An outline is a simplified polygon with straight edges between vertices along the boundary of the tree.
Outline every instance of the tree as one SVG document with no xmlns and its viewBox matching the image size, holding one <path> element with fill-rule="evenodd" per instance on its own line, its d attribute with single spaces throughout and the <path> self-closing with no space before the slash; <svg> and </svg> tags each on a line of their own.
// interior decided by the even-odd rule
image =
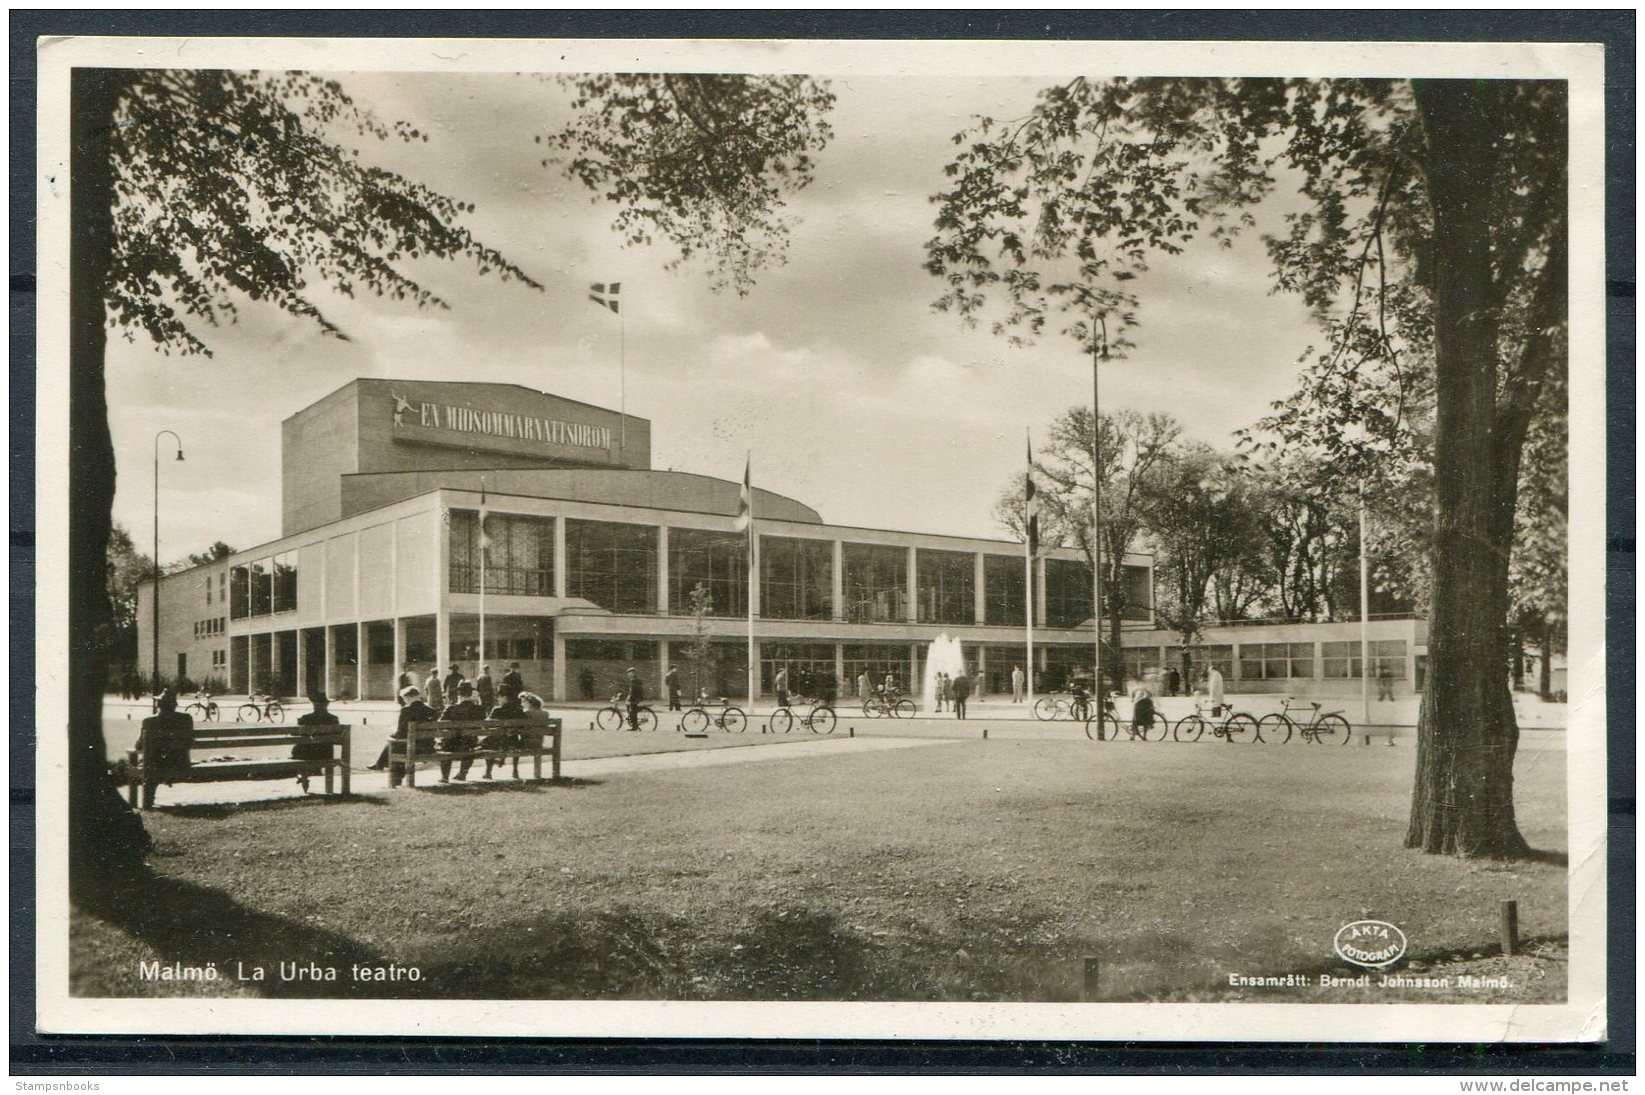
<svg viewBox="0 0 1645 1095">
<path fill-rule="evenodd" d="M 1080 81 L 1044 90 L 1029 115 L 1005 125 L 986 118 L 959 136 L 926 265 L 948 288 L 936 304 L 974 322 L 992 300 L 1006 307 L 998 331 L 1031 338 L 1052 322 L 1091 354 L 1123 354 L 1139 312 L 1136 280 L 1153 255 L 1177 253 L 1202 232 L 1223 238 L 1255 223 L 1254 208 L 1286 205 L 1285 230 L 1267 241 L 1278 289 L 1302 294 L 1332 335 L 1331 370 L 1351 386 L 1366 360 L 1395 360 L 1386 304 L 1403 299 L 1427 321 L 1434 405 L 1429 676 L 1419 719 L 1417 772 L 1406 844 L 1432 853 L 1515 857 L 1528 851 L 1514 819 L 1513 765 L 1518 736 L 1507 684 L 1508 580 L 1523 449 L 1544 390 L 1564 362 L 1567 257 L 1565 84 L 1556 81 L 1175 79 Z M 1345 434 L 1322 437 L 1328 449 L 1347 446 Z"/>
<path fill-rule="evenodd" d="M 186 569 L 218 561 L 235 553 L 236 549 L 218 539 L 206 551 L 190 553 L 180 569 Z"/>
<path fill-rule="evenodd" d="M 605 73 L 557 77 L 573 94 L 574 119 L 552 134 L 535 138 L 571 159 L 544 159 L 618 209 L 613 226 L 628 244 L 649 245 L 659 236 L 677 248 L 680 257 L 667 265 L 670 270 L 700 253 L 710 258 L 712 284 L 747 294 L 758 270 L 783 261 L 792 221 L 783 214 L 786 197 L 813 181 L 813 156 L 832 136 L 825 117 L 835 102 L 827 82 L 800 75 L 768 76 L 676 73 L 660 74 Z"/>
<path fill-rule="evenodd" d="M 153 579 L 153 563 L 150 557 L 137 550 L 129 531 L 116 522 L 111 528 L 107 548 L 107 585 L 110 607 L 105 648 L 109 665 L 131 670 L 138 664 L 137 602 L 139 585 Z"/>
<path fill-rule="evenodd" d="M 692 623 L 691 638 L 686 648 L 686 659 L 691 672 L 691 693 L 694 698 L 713 682 L 714 689 L 719 690 L 719 675 L 715 648 L 710 636 L 710 618 L 713 613 L 712 597 L 706 584 L 698 581 L 689 593 L 688 605 Z"/>
</svg>

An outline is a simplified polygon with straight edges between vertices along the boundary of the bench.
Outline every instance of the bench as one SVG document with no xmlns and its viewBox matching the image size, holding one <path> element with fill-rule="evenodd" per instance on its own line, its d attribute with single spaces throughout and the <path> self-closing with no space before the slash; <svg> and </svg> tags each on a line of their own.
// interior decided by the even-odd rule
<svg viewBox="0 0 1645 1095">
<path fill-rule="evenodd" d="M 306 760 L 283 757 L 205 761 L 161 775 L 159 783 L 201 783 L 283 779 L 323 770 L 326 794 L 334 792 L 334 771 L 340 774 L 341 794 L 350 794 L 350 725 L 331 726 L 207 727 L 193 729 L 189 746 L 189 754 L 243 747 L 289 747 L 299 744 L 323 744 L 333 746 L 333 758 Z M 140 738 L 138 748 L 128 752 L 128 801 L 134 809 L 139 803 L 139 795 L 144 779 L 144 743 Z"/>
<path fill-rule="evenodd" d="M 409 724 L 405 739 L 390 741 L 391 754 L 403 753 L 406 785 L 415 787 L 418 763 L 486 760 L 504 761 L 529 756 L 533 762 L 533 779 L 542 780 L 542 758 L 547 755 L 551 761 L 551 780 L 560 780 L 562 753 L 562 719 L 550 718 L 545 721 L 513 720 L 482 720 L 459 722 L 426 722 Z M 483 747 L 480 743 L 491 735 L 512 732 L 539 735 L 545 740 L 539 745 Z M 437 748 L 437 741 L 459 734 L 473 738 L 477 744 L 470 749 L 448 750 Z"/>
</svg>

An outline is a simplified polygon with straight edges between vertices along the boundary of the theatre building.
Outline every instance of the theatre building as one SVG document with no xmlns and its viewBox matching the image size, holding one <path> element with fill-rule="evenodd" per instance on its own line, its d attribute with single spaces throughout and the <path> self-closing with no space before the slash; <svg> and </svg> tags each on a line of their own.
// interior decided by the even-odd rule
<svg viewBox="0 0 1645 1095">
<path fill-rule="evenodd" d="M 357 379 L 290 417 L 282 425 L 282 536 L 272 542 L 161 579 L 158 663 L 166 676 L 220 680 L 230 693 L 257 687 L 285 696 L 322 688 L 334 698 L 391 699 L 400 666 L 411 665 L 419 683 L 436 661 L 473 677 L 482 658 L 499 673 L 516 660 L 529 686 L 552 699 L 609 699 L 628 666 L 638 669 L 654 697 L 671 663 L 689 690 L 697 673 L 715 695 L 747 695 L 747 614 L 752 598 L 760 693 L 769 693 L 777 669 L 786 666 L 799 691 L 831 677 L 848 698 L 859 675 L 919 682 L 928 645 L 943 632 L 962 641 L 965 660 L 991 693 L 1008 690 L 1010 669 L 1024 662 L 1025 564 L 1020 542 L 833 525 L 800 501 L 755 488 L 758 581 L 748 583 L 745 535 L 737 530 L 741 485 L 735 481 L 651 468 L 649 421 L 509 384 Z M 1036 658 L 1050 687 L 1092 661 L 1090 569 L 1076 552 L 1059 550 L 1035 561 Z M 1139 554 L 1126 560 L 1125 596 L 1132 628 L 1152 626 L 1152 561 Z M 148 584 L 139 591 L 140 659 L 146 669 L 155 651 Z M 688 647 L 703 640 L 713 654 L 704 661 L 687 658 Z M 489 548 L 481 559 L 481 506 Z"/>
</svg>

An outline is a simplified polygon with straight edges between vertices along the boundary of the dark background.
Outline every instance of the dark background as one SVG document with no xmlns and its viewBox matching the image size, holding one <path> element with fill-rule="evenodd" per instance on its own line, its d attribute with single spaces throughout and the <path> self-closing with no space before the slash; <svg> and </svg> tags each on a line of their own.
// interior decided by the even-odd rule
<svg viewBox="0 0 1645 1095">
<path fill-rule="evenodd" d="M 655 38 L 681 37 L 1059 40 L 1590 41 L 1606 46 L 1608 466 L 1607 551 L 1607 684 L 1612 697 L 1630 697 L 1635 630 L 1635 16 L 1632 11 L 802 12 L 207 12 L 151 11 L 10 12 L 11 228 L 10 276 L 11 422 L 10 922 L 10 1070 L 13 1075 L 344 1074 L 440 1073 L 889 1072 L 1212 1074 L 1632 1074 L 1635 1070 L 1635 748 L 1632 717 L 1616 718 L 1608 738 L 1609 1042 L 1597 1045 L 1545 1046 L 961 1042 L 582 1040 L 41 1036 L 34 1031 L 34 579 L 36 39 L 45 35 Z"/>
</svg>

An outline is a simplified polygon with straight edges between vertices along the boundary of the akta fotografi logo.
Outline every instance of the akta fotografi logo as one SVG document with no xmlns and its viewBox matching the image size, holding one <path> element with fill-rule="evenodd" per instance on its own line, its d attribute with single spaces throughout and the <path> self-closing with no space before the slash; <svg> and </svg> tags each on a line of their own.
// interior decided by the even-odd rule
<svg viewBox="0 0 1645 1095">
<path fill-rule="evenodd" d="M 1407 950 L 1407 939 L 1399 928 L 1389 923 L 1371 920 L 1363 920 L 1345 924 L 1336 934 L 1333 941 L 1334 951 L 1346 961 L 1365 968 L 1384 968 L 1399 960 Z"/>
</svg>

